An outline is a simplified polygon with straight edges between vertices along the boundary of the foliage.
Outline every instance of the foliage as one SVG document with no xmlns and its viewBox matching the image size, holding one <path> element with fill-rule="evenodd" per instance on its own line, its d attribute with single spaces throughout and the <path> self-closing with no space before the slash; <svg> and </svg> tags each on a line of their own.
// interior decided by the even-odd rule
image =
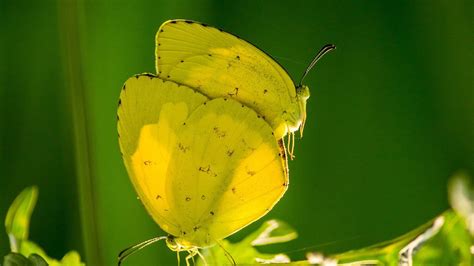
<svg viewBox="0 0 474 266">
<path fill-rule="evenodd" d="M 38 189 L 35 187 L 28 187 L 21 192 L 16 198 L 9 209 L 5 221 L 6 231 L 9 237 L 10 242 L 11 252 L 5 256 L 3 264 L 6 266 L 41 266 L 45 265 L 56 266 L 86 266 L 81 261 L 79 254 L 75 251 L 71 251 L 64 255 L 62 259 L 59 261 L 53 258 L 49 257 L 41 247 L 32 241 L 28 240 L 29 227 L 31 215 L 35 207 L 38 195 Z"/>
<path fill-rule="evenodd" d="M 237 264 L 254 264 L 258 262 L 263 263 L 282 263 L 291 261 L 285 254 L 265 254 L 260 252 L 255 248 L 258 246 L 291 241 L 297 237 L 296 231 L 284 222 L 277 220 L 268 220 L 260 228 L 237 243 L 232 243 L 227 240 L 223 240 L 217 245 L 203 251 L 203 255 L 206 261 L 210 265 L 222 265 L 229 264 L 229 259 L 225 252 L 230 253 Z M 205 265 L 202 260 L 199 260 L 198 265 Z"/>
<path fill-rule="evenodd" d="M 474 236 L 473 227 L 474 207 L 474 191 L 470 186 L 468 177 L 461 173 L 451 180 L 449 188 L 449 196 L 452 209 L 446 211 L 431 221 L 396 239 L 358 250 L 350 251 L 339 254 L 324 256 L 316 252 L 310 252 L 304 260 L 291 261 L 287 255 L 282 253 L 270 254 L 260 252 L 257 248 L 261 246 L 287 242 L 297 238 L 297 233 L 290 225 L 278 220 L 268 220 L 260 228 L 237 243 L 232 243 L 227 240 L 223 240 L 217 245 L 202 251 L 202 256 L 207 264 L 214 265 L 221 265 L 228 264 L 233 259 L 238 265 L 245 264 L 249 265 L 264 263 L 292 265 L 307 265 L 311 264 L 324 265 L 395 265 L 473 265 L 474 261 L 472 251 Z M 10 240 L 11 252 L 4 257 L 3 265 L 8 266 L 85 266 L 76 251 L 70 251 L 60 260 L 49 257 L 41 247 L 28 239 L 30 219 L 37 200 L 38 192 L 37 187 L 30 187 L 23 190 L 13 202 L 7 214 L 5 222 L 6 231 Z M 198 259 L 197 265 L 206 265 L 202 259 Z M 233 254 L 231 259 L 228 254 Z"/>
<path fill-rule="evenodd" d="M 306 260 L 292 261 L 284 254 L 262 254 L 255 248 L 257 246 L 290 241 L 297 237 L 295 230 L 281 221 L 273 220 L 268 221 L 256 231 L 237 243 L 231 243 L 224 239 L 222 243 L 204 251 L 203 256 L 208 264 L 215 265 L 229 264 L 229 260 L 226 255 L 226 250 L 238 264 L 281 263 L 288 265 L 306 265 L 310 264 L 327 265 L 448 265 L 463 265 L 468 266 L 473 265 L 474 261 L 471 249 L 473 242 L 472 220 L 474 216 L 474 191 L 470 188 L 467 175 L 459 174 L 450 181 L 450 201 L 453 209 L 448 210 L 431 221 L 398 238 L 369 247 L 361 249 L 328 256 L 315 252 L 308 253 Z M 197 265 L 204 265 L 201 259 Z"/>
</svg>

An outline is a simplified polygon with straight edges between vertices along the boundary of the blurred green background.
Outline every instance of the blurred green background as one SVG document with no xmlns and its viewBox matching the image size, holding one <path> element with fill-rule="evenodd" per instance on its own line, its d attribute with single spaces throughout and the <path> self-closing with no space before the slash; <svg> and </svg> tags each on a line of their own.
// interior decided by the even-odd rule
<svg viewBox="0 0 474 266">
<path fill-rule="evenodd" d="M 128 77 L 141 72 L 154 72 L 154 36 L 161 23 L 172 18 L 194 19 L 224 29 L 252 42 L 276 58 L 297 81 L 318 48 L 327 43 L 335 43 L 338 49 L 320 61 L 305 82 L 311 89 L 312 95 L 308 103 L 308 119 L 304 138 L 296 142 L 296 160 L 290 162 L 290 189 L 277 206 L 265 218 L 230 238 L 239 239 L 266 219 L 279 218 L 294 226 L 301 236 L 288 245 L 278 245 L 273 248 L 300 260 L 307 251 L 338 252 L 365 246 L 395 237 L 429 220 L 447 208 L 446 183 L 449 176 L 461 168 L 474 173 L 474 86 L 472 77 L 474 66 L 474 9 L 471 1 L 344 1 L 157 1 L 53 0 L 37 1 L 2 0 L 0 4 L 0 137 L 0 214 L 3 218 L 10 203 L 24 187 L 35 184 L 40 188 L 39 202 L 33 215 L 30 238 L 40 244 L 51 256 L 59 258 L 70 249 L 77 249 L 89 265 L 113 265 L 119 251 L 135 243 L 163 233 L 147 214 L 135 194 L 121 160 L 116 133 L 116 106 L 121 87 Z M 128 259 L 126 265 L 175 265 L 175 256 L 161 242 Z M 3 232 L 0 236 L 0 255 L 8 252 L 8 238 Z"/>
</svg>

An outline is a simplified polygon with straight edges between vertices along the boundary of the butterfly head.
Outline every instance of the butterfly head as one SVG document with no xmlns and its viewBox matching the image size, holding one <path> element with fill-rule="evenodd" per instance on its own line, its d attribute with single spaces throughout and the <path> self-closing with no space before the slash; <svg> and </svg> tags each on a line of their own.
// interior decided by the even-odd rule
<svg viewBox="0 0 474 266">
<path fill-rule="evenodd" d="M 332 44 L 328 44 L 323 46 L 313 59 L 306 69 L 301 78 L 299 84 L 296 88 L 296 97 L 298 105 L 299 114 L 298 119 L 299 124 L 298 124 L 296 129 L 292 131 L 300 130 L 300 134 L 302 137 L 306 118 L 306 101 L 310 96 L 310 92 L 308 86 L 302 84 L 305 78 L 310 71 L 323 56 L 337 47 Z"/>
<path fill-rule="evenodd" d="M 310 95 L 309 88 L 305 85 L 301 85 L 296 88 L 296 97 L 291 106 L 283 111 L 282 117 L 281 115 L 282 120 L 276 130 L 277 134 L 277 138 L 281 138 L 288 134 L 293 134 L 300 129 L 300 134 L 302 135 L 306 118 L 306 102 Z"/>
<path fill-rule="evenodd" d="M 299 115 L 298 119 L 299 123 L 298 128 L 300 130 L 300 134 L 302 137 L 306 119 L 306 104 L 307 100 L 310 96 L 310 91 L 308 86 L 304 85 L 299 85 L 296 89 L 298 108 L 299 106 Z"/>
</svg>

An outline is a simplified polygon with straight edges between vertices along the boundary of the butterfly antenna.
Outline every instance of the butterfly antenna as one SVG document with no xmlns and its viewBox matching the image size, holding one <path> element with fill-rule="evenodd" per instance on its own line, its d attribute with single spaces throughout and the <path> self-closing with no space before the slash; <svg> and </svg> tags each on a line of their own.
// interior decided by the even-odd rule
<svg viewBox="0 0 474 266">
<path fill-rule="evenodd" d="M 226 257 L 229 261 L 231 264 L 231 265 L 235 266 L 237 265 L 234 259 L 230 253 L 225 249 L 219 241 L 215 240 L 215 241 L 224 252 L 224 253 Z"/>
<path fill-rule="evenodd" d="M 159 236 L 161 237 L 156 237 L 142 242 L 132 246 L 120 252 L 118 256 L 118 266 L 120 266 L 125 259 L 134 253 L 156 242 L 162 240 L 164 240 L 168 237 L 164 236 Z"/>
<path fill-rule="evenodd" d="M 302 76 L 301 80 L 300 78 L 299 86 L 301 86 L 303 81 L 306 76 L 319 60 L 326 54 L 331 51 L 336 49 L 336 46 L 332 44 L 327 44 L 321 48 L 312 61 L 307 68 Z"/>
</svg>

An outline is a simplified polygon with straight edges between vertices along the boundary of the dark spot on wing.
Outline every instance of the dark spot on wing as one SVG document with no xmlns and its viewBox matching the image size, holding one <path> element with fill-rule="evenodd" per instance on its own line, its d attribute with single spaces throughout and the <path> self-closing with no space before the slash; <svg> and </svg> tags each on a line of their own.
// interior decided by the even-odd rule
<svg viewBox="0 0 474 266">
<path fill-rule="evenodd" d="M 183 21 L 188 24 L 192 24 L 195 22 L 188 20 Z"/>
<path fill-rule="evenodd" d="M 188 146 L 184 146 L 182 143 L 178 143 L 178 149 L 184 153 L 186 153 L 189 149 L 189 147 Z"/>
<path fill-rule="evenodd" d="M 229 150 L 225 153 L 227 153 L 227 156 L 231 157 L 233 155 L 234 151 L 235 150 Z"/>
<path fill-rule="evenodd" d="M 164 32 L 163 28 L 162 30 L 161 28 L 160 32 Z"/>
<path fill-rule="evenodd" d="M 210 211 L 210 214 L 212 215 L 216 214 L 212 211 Z"/>
<path fill-rule="evenodd" d="M 122 90 L 126 90 L 126 85 L 124 84 L 122 88 Z"/>
<path fill-rule="evenodd" d="M 250 176 L 252 176 L 256 174 L 256 172 L 254 171 L 249 171 L 251 170 L 247 171 L 247 174 Z"/>
<path fill-rule="evenodd" d="M 176 24 L 178 22 L 174 20 L 170 22 L 173 24 Z"/>
<path fill-rule="evenodd" d="M 220 128 L 216 126 L 216 127 L 213 128 L 214 133 L 216 134 L 218 138 L 222 138 L 226 136 L 226 132 L 222 130 L 218 129 Z"/>
<path fill-rule="evenodd" d="M 180 60 L 181 63 L 185 62 L 183 61 L 185 60 Z"/>
<path fill-rule="evenodd" d="M 208 54 L 208 56 L 212 57 L 212 54 Z"/>
<path fill-rule="evenodd" d="M 201 228 L 198 226 L 194 226 L 193 229 L 194 233 L 195 232 Z"/>
<path fill-rule="evenodd" d="M 161 195 L 158 194 L 156 197 L 156 199 L 161 199 L 162 198 Z"/>
<path fill-rule="evenodd" d="M 232 91 L 227 94 L 232 97 L 235 96 L 239 95 L 238 94 L 239 88 L 237 87 Z"/>
<path fill-rule="evenodd" d="M 153 162 L 149 160 L 147 160 L 143 162 L 145 166 L 146 165 L 147 166 L 151 164 Z"/>
<path fill-rule="evenodd" d="M 207 198 L 205 197 L 207 196 L 203 195 L 201 197 L 202 200 L 205 200 Z"/>
<path fill-rule="evenodd" d="M 265 94 L 269 91 L 266 89 L 264 89 L 263 92 Z"/>
<path fill-rule="evenodd" d="M 189 202 L 190 200 L 191 202 L 191 198 L 189 196 L 185 198 L 185 201 Z"/>
<path fill-rule="evenodd" d="M 236 188 L 234 187 L 233 186 L 231 190 L 234 195 L 236 192 Z"/>
<path fill-rule="evenodd" d="M 209 173 L 211 169 L 210 170 L 210 165 L 209 165 L 205 167 L 202 167 L 202 166 L 198 168 L 198 171 L 202 172 Z"/>
<path fill-rule="evenodd" d="M 240 56 L 238 54 L 236 57 L 237 60 L 240 60 Z"/>
<path fill-rule="evenodd" d="M 119 107 L 121 104 L 121 99 L 119 99 L 118 104 Z"/>
</svg>

